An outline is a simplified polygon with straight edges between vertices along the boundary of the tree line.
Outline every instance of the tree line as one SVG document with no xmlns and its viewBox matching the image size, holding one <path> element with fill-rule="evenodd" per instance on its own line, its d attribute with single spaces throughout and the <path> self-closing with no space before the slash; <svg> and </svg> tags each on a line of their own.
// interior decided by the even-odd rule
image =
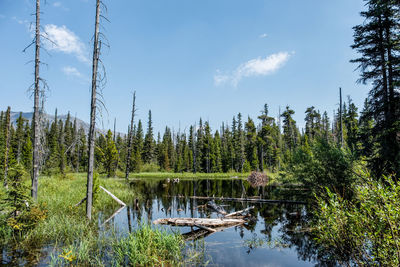
<svg viewBox="0 0 400 267">
<path fill-rule="evenodd" d="M 245 121 L 241 113 L 234 116 L 230 125 L 222 123 L 219 129 L 212 130 L 208 121 L 204 121 L 200 118 L 199 122 L 190 126 L 188 132 L 174 132 L 168 125 L 162 133 L 154 134 L 152 114 L 150 109 L 146 126 L 140 120 L 132 126 L 128 135 L 113 132 L 109 130 L 106 132 L 96 131 L 94 156 L 96 169 L 110 177 L 126 170 L 126 165 L 129 161 L 129 172 L 152 171 L 195 172 L 211 173 L 220 172 L 248 172 L 254 170 L 278 171 L 292 165 L 295 152 L 307 143 L 311 144 L 317 140 L 323 140 L 341 146 L 341 135 L 344 141 L 343 147 L 349 150 L 357 157 L 370 156 L 374 147 L 378 146 L 370 134 L 376 122 L 370 114 L 371 108 L 367 100 L 359 117 L 357 108 L 350 98 L 342 106 L 341 117 L 339 108 L 332 121 L 326 112 L 321 113 L 312 106 L 305 110 L 305 128 L 301 131 L 293 118 L 294 112 L 288 105 L 278 118 L 270 117 L 267 103 L 255 121 L 249 116 Z M 88 134 L 82 125 L 78 126 L 77 120 L 68 114 L 64 121 L 59 119 L 56 110 L 53 122 L 47 121 L 43 128 L 42 146 L 40 151 L 41 159 L 41 173 L 49 175 L 60 173 L 88 171 Z M 12 165 L 15 162 L 22 163 L 26 170 L 30 172 L 32 167 L 32 125 L 20 115 L 15 125 L 10 125 L 10 109 L 0 113 L 0 137 L 1 161 Z M 130 157 L 128 161 L 129 136 L 132 136 Z M 340 116 L 344 126 L 340 127 Z"/>
</svg>

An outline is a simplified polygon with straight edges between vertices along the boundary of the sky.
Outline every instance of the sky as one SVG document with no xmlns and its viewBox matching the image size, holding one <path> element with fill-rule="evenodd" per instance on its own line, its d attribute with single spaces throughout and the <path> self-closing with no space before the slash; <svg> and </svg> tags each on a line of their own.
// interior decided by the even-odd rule
<svg viewBox="0 0 400 267">
<path fill-rule="evenodd" d="M 351 48 L 353 41 L 352 27 L 363 22 L 359 14 L 364 8 L 363 0 L 338 0 L 332 1 L 310 0 L 201 0 L 112 0 L 103 0 L 107 7 L 101 29 L 110 46 L 103 45 L 101 58 L 106 71 L 107 81 L 102 93 L 105 105 L 97 121 L 97 127 L 107 129 L 113 127 L 114 117 L 117 122 L 117 131 L 126 132 L 130 120 L 132 93 L 136 91 L 137 115 L 135 121 L 139 119 L 146 125 L 149 109 L 152 113 L 155 131 L 163 131 L 166 125 L 182 132 L 201 118 L 209 121 L 214 131 L 224 122 L 231 124 L 233 116 L 240 112 L 246 122 L 248 116 L 256 120 L 266 102 L 269 106 L 270 116 L 277 117 L 279 109 L 283 110 L 288 105 L 296 112 L 294 118 L 300 128 L 304 126 L 304 113 L 307 107 L 313 106 L 322 112 L 326 110 L 331 118 L 334 109 L 338 108 L 338 91 L 341 86 L 345 100 L 349 94 L 360 110 L 369 90 L 368 85 L 356 84 L 359 74 L 355 64 L 348 62 L 358 56 Z M 57 107 L 59 115 L 69 113 L 88 122 L 90 117 L 91 65 L 96 0 L 42 0 L 41 24 L 47 39 L 43 40 L 40 75 L 49 85 L 45 107 L 47 113 L 53 114 Z M 33 111 L 33 99 L 29 90 L 34 80 L 34 45 L 23 51 L 33 40 L 35 0 L 0 0 L 0 35 L 2 39 L 0 53 L 0 109 L 5 110 L 9 105 L 13 111 Z"/>
</svg>

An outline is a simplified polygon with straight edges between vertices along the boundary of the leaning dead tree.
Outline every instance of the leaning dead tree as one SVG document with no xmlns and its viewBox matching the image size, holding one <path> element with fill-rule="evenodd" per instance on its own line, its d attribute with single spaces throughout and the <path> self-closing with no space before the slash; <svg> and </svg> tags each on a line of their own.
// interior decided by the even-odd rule
<svg viewBox="0 0 400 267">
<path fill-rule="evenodd" d="M 95 146 L 94 141 L 95 136 L 96 108 L 96 99 L 97 95 L 96 91 L 97 87 L 97 73 L 98 69 L 99 49 L 99 30 L 100 8 L 100 0 L 97 0 L 96 3 L 95 31 L 94 38 L 93 57 L 92 64 L 92 75 L 91 98 L 91 111 L 90 120 L 89 137 L 88 144 L 89 142 L 88 159 L 88 164 L 87 185 L 86 208 L 86 215 L 89 220 L 91 220 L 92 203 L 93 191 L 93 183 L 94 161 L 94 150 Z"/>
<path fill-rule="evenodd" d="M 10 107 L 7 108 L 6 117 L 5 138 L 5 145 L 4 164 L 4 183 L 3 181 L 4 187 L 7 187 L 7 180 L 9 160 L 9 156 L 10 140 L 10 111 Z"/>
<path fill-rule="evenodd" d="M 125 179 L 128 180 L 130 169 L 130 164 L 132 148 L 133 138 L 133 130 L 134 118 L 136 110 L 135 108 L 136 90 L 133 95 L 132 111 L 131 116 L 131 121 L 129 129 L 128 138 L 127 156 L 126 163 L 126 168 Z"/>
<path fill-rule="evenodd" d="M 105 86 L 105 70 L 100 59 L 100 54 L 102 42 L 101 38 L 105 39 L 105 37 L 100 31 L 100 18 L 107 19 L 101 14 L 101 10 L 100 6 L 106 10 L 106 6 L 100 0 L 96 0 L 95 30 L 94 33 L 93 54 L 92 65 L 92 73 L 91 96 L 91 102 L 90 123 L 88 143 L 89 143 L 88 156 L 87 190 L 86 199 L 86 215 L 89 220 L 91 220 L 91 215 L 93 199 L 93 185 L 94 163 L 95 136 L 96 118 L 97 101 L 104 106 L 103 102 L 96 97 L 101 96 L 101 92 L 97 91 Z M 102 67 L 102 73 L 99 69 L 99 63 Z M 105 40 L 107 46 L 107 40 Z"/>
</svg>

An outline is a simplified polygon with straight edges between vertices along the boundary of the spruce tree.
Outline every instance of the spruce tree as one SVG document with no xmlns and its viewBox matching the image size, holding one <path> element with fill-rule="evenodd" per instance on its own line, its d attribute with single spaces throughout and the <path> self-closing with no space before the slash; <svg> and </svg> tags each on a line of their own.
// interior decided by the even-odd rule
<svg viewBox="0 0 400 267">
<path fill-rule="evenodd" d="M 109 129 L 105 138 L 105 147 L 103 153 L 103 165 L 108 177 L 115 176 L 115 173 L 118 160 L 118 152 L 115 144 L 113 140 L 113 133 Z"/>
<path fill-rule="evenodd" d="M 375 121 L 372 134 L 379 145 L 379 150 L 370 159 L 370 165 L 375 174 L 379 176 L 383 173 L 395 173 L 400 171 L 400 143 L 396 134 L 400 131 L 400 93 L 398 89 L 400 78 L 400 49 L 399 44 L 400 40 L 399 27 L 400 29 L 399 10 L 399 5 L 398 1 L 390 0 L 366 0 L 366 11 L 361 12 L 361 16 L 365 19 L 363 23 L 354 27 L 354 44 L 351 46 L 362 56 L 351 61 L 357 64 L 361 72 L 361 76 L 358 82 L 365 83 L 369 82 L 372 86 L 368 99 L 370 109 Z"/>
<path fill-rule="evenodd" d="M 148 125 L 146 134 L 143 147 L 143 159 L 144 163 L 151 163 L 154 159 L 154 139 L 153 134 L 152 117 L 151 110 L 149 110 L 148 117 Z"/>
<path fill-rule="evenodd" d="M 246 157 L 252 171 L 253 170 L 258 170 L 259 165 L 258 161 L 257 144 L 257 134 L 255 125 L 253 121 L 249 116 L 248 120 L 245 126 L 246 132 Z"/>
</svg>

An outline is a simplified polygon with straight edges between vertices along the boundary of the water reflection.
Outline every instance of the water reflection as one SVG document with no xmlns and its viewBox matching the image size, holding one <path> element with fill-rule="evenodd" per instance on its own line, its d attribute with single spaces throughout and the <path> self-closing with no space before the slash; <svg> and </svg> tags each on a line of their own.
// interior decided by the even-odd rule
<svg viewBox="0 0 400 267">
<path fill-rule="evenodd" d="M 247 208 L 251 205 L 256 207 L 251 212 L 253 219 L 243 226 L 235 226 L 210 235 L 206 234 L 204 240 L 206 253 L 211 256 L 210 266 L 243 266 L 247 265 L 256 266 L 334 266 L 335 264 L 327 260 L 329 256 L 321 254 L 307 230 L 310 218 L 307 212 L 307 206 L 303 204 L 250 203 L 243 201 L 223 201 L 216 199 L 216 203 L 223 206 L 228 213 Z M 307 192 L 298 188 L 290 188 L 267 186 L 252 186 L 246 181 L 238 179 L 210 180 L 183 180 L 179 181 L 169 180 L 135 180 L 130 185 L 134 194 L 141 197 L 133 202 L 110 222 L 120 232 L 130 232 L 142 222 L 151 222 L 157 218 L 186 217 L 213 218 L 217 215 L 208 209 L 202 208 L 208 200 L 192 198 L 198 196 L 240 198 L 258 197 L 262 199 L 268 199 L 298 201 L 304 201 Z M 192 240 L 197 240 L 196 236 L 201 230 L 194 231 L 189 227 L 157 226 L 165 228 L 171 231 L 179 231 Z M 106 212 L 100 220 L 108 218 Z"/>
</svg>

